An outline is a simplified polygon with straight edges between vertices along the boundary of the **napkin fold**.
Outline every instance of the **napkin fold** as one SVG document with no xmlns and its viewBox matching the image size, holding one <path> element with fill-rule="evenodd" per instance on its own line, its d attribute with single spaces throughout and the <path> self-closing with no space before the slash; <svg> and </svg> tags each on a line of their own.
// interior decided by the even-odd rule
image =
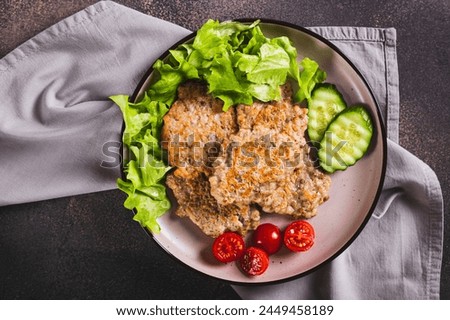
<svg viewBox="0 0 450 320">
<path fill-rule="evenodd" d="M 0 175 L 4 183 L 0 184 L 0 206 L 93 192 L 117 188 L 114 180 L 121 175 L 118 160 L 122 118 L 120 112 L 107 97 L 116 94 L 131 94 L 145 72 L 157 58 L 174 43 L 191 32 L 176 25 L 138 12 L 110 1 L 101 1 L 63 20 L 24 43 L 0 60 Z M 379 104 L 388 132 L 388 164 L 384 188 L 373 216 L 361 234 L 349 248 L 331 262 L 307 276 L 282 284 L 257 287 L 232 286 L 245 299 L 438 299 L 443 235 L 443 203 L 439 183 L 433 171 L 424 163 L 398 145 L 399 104 L 395 30 L 391 28 L 315 27 L 311 29 L 334 42 L 361 71 L 372 88 Z"/>
</svg>

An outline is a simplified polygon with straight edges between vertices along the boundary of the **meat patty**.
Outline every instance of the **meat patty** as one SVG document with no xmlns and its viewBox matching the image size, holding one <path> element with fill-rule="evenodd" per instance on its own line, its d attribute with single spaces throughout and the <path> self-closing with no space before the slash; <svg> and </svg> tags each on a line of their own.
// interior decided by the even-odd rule
<svg viewBox="0 0 450 320">
<path fill-rule="evenodd" d="M 207 94 L 206 86 L 198 83 L 187 83 L 179 88 L 178 99 L 164 118 L 164 124 L 162 134 L 164 148 L 168 150 L 169 163 L 178 168 L 167 176 L 167 184 L 172 190 L 178 202 L 177 215 L 190 218 L 205 234 L 215 237 L 227 230 L 234 231 L 244 234 L 258 225 L 260 214 L 256 207 L 268 212 L 307 218 L 314 216 L 319 205 L 328 199 L 328 191 L 330 184 L 330 178 L 315 167 L 309 156 L 309 147 L 305 138 L 305 131 L 307 127 L 307 109 L 292 103 L 290 86 L 283 86 L 282 101 L 265 103 L 256 102 L 251 105 L 240 105 L 223 112 L 221 102 Z"/>
<path fill-rule="evenodd" d="M 286 98 L 278 102 L 264 103 L 257 102 L 250 106 L 246 105 L 237 106 L 239 132 L 230 136 L 230 146 L 234 146 L 216 160 L 213 174 L 210 178 L 213 195 L 221 204 L 228 204 L 236 202 L 251 203 L 257 203 L 261 205 L 265 198 L 278 186 L 282 185 L 295 169 L 305 165 L 301 159 L 302 149 L 306 144 L 304 133 L 307 123 L 306 109 L 290 104 L 290 98 Z M 269 210 L 269 212 L 278 212 L 278 210 Z"/>
<path fill-rule="evenodd" d="M 178 202 L 178 206 L 176 210 L 176 214 L 181 217 L 187 217 L 207 235 L 215 238 L 226 231 L 233 231 L 245 235 L 247 231 L 255 229 L 259 223 L 260 217 L 259 211 L 253 207 L 248 205 L 241 205 L 238 203 L 224 206 L 219 204 L 211 194 L 208 178 L 204 173 L 192 169 L 179 168 L 167 177 L 166 182 L 173 192 Z"/>
<path fill-rule="evenodd" d="M 193 167 L 201 171 L 206 172 L 222 149 L 226 147 L 229 136 L 238 130 L 237 124 L 235 120 L 235 110 L 230 108 L 229 112 L 222 112 L 223 103 L 219 99 L 215 99 L 210 95 L 207 94 L 207 89 L 205 85 L 197 82 L 188 82 L 178 87 L 178 98 L 173 104 L 168 112 L 163 119 L 164 123 L 161 135 L 162 145 L 168 152 L 168 158 L 170 165 L 178 167 Z"/>
<path fill-rule="evenodd" d="M 316 215 L 318 206 L 328 198 L 328 191 L 330 184 L 330 177 L 315 168 L 314 164 L 309 157 L 309 149 L 305 137 L 305 131 L 307 127 L 307 109 L 292 104 L 289 88 L 285 87 L 282 101 L 265 103 L 257 102 L 250 106 L 241 104 L 237 108 L 237 118 L 239 130 L 236 134 L 231 135 L 229 145 L 234 147 L 217 159 L 210 179 L 212 194 L 220 204 L 227 205 L 236 203 L 257 204 L 266 212 L 291 215 L 297 218 L 303 217 L 308 218 Z"/>
<path fill-rule="evenodd" d="M 328 192 L 331 182 L 331 178 L 316 168 L 314 164 L 309 157 L 309 148 L 307 144 L 303 148 L 303 154 L 300 158 L 304 164 L 292 167 L 293 170 L 286 170 L 279 174 L 284 178 L 270 181 L 260 180 L 258 184 L 254 184 L 243 182 L 244 188 L 251 189 L 254 191 L 249 201 L 257 204 L 266 212 L 290 215 L 295 218 L 310 218 L 316 215 L 319 205 L 328 199 Z M 235 198 L 237 202 L 242 202 L 239 198 Z M 217 193 L 215 198 L 218 199 Z"/>
<path fill-rule="evenodd" d="M 210 185 L 208 178 L 212 171 L 212 164 L 227 145 L 229 136 L 237 131 L 236 114 L 234 108 L 224 113 L 222 109 L 223 103 L 207 94 L 207 88 L 203 83 L 189 82 L 178 87 L 178 97 L 164 118 L 164 125 L 162 131 L 162 147 L 168 151 L 168 158 L 169 164 L 178 168 L 167 176 L 166 183 L 172 191 L 178 202 L 178 206 L 175 213 L 181 217 L 187 217 L 207 235 L 216 237 L 226 231 L 233 231 L 244 234 L 258 225 L 260 216 L 259 211 L 248 205 L 235 204 L 231 205 L 220 205 L 211 194 Z"/>
</svg>

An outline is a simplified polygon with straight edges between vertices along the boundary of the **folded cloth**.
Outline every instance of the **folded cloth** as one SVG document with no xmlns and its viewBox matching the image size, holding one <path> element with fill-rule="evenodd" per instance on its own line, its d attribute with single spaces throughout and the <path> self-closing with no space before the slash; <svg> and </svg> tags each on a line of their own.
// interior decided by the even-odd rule
<svg viewBox="0 0 450 320">
<path fill-rule="evenodd" d="M 117 188 L 115 181 L 120 175 L 120 166 L 113 164 L 118 153 L 117 142 L 121 141 L 120 135 L 122 119 L 120 111 L 108 97 L 120 93 L 131 93 L 152 63 L 174 43 L 191 32 L 176 25 L 160 20 L 111 2 L 99 2 L 49 28 L 15 49 L 0 61 L 0 160 L 0 173 L 4 182 L 0 188 L 0 205 L 16 204 Z"/>
<path fill-rule="evenodd" d="M 107 97 L 116 94 L 131 94 L 144 73 L 161 53 L 190 32 L 176 25 L 143 14 L 110 1 L 102 1 L 58 23 L 26 42 L 0 60 L 0 174 L 4 182 L 0 186 L 0 205 L 15 204 L 116 188 L 115 179 L 120 176 L 120 168 L 115 162 L 120 135 L 122 119 L 120 112 Z M 380 105 L 388 131 L 388 166 L 384 189 L 374 214 L 358 239 L 339 257 L 308 276 L 279 285 L 258 287 L 233 287 L 243 298 L 262 299 L 319 299 L 323 298 L 386 299 L 435 299 L 439 297 L 440 266 L 442 257 L 443 209 L 440 187 L 435 175 L 429 167 L 395 143 L 398 139 L 398 81 L 395 50 L 395 29 L 337 27 L 310 28 L 332 40 L 360 69 L 370 84 Z"/>
</svg>

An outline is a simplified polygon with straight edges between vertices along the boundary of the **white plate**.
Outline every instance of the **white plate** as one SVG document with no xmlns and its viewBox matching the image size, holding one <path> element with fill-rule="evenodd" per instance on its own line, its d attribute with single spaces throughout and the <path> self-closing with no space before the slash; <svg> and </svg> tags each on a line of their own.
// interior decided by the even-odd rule
<svg viewBox="0 0 450 320">
<path fill-rule="evenodd" d="M 355 165 L 342 172 L 332 173 L 332 183 L 330 191 L 330 199 L 319 207 L 319 213 L 309 221 L 315 228 L 316 238 L 314 246 L 308 251 L 303 253 L 293 253 L 284 248 L 276 254 L 270 257 L 270 264 L 268 269 L 262 276 L 250 277 L 242 273 L 235 263 L 223 264 L 216 261 L 211 252 L 212 239 L 206 236 L 192 223 L 186 218 L 180 218 L 172 211 L 158 219 L 162 232 L 152 236 L 161 247 L 180 262 L 206 275 L 233 283 L 246 284 L 260 284 L 284 281 L 307 274 L 339 255 L 358 235 L 372 214 L 383 184 L 386 162 L 386 136 L 379 109 L 369 86 L 355 66 L 332 44 L 320 36 L 304 28 L 278 21 L 262 20 L 260 25 L 266 37 L 287 36 L 293 41 L 299 54 L 298 59 L 308 57 L 318 62 L 321 68 L 327 72 L 327 81 L 337 85 L 348 105 L 363 103 L 370 110 L 374 123 L 374 136 L 368 153 Z M 137 102 L 152 80 L 152 70 L 149 70 L 137 88 L 131 100 Z M 264 215 L 261 222 L 269 221 L 283 227 L 291 221 L 285 217 L 276 215 Z M 176 44 L 172 48 L 176 47 L 181 43 L 191 41 L 196 34 L 192 34 Z M 167 57 L 168 51 L 161 58 Z"/>
</svg>

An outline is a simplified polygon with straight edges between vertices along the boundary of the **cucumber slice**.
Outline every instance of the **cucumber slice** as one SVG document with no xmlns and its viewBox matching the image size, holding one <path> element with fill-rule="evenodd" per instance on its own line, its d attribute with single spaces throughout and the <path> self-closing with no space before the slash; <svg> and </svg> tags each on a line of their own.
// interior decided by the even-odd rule
<svg viewBox="0 0 450 320">
<path fill-rule="evenodd" d="M 348 108 L 337 115 L 328 127 L 320 143 L 320 147 L 318 153 L 319 162 L 322 168 L 331 174 L 337 170 L 344 170 L 348 167 L 354 165 L 358 160 L 364 156 L 370 144 L 373 133 L 373 126 L 371 117 L 366 108 L 360 105 L 356 105 Z"/>
<path fill-rule="evenodd" d="M 318 144 L 322 139 L 326 129 L 335 116 L 345 109 L 347 106 L 340 92 L 336 89 L 335 85 L 328 83 L 324 83 L 316 86 L 311 95 L 311 98 L 308 103 L 308 134 L 310 139 L 314 144 Z"/>
</svg>

